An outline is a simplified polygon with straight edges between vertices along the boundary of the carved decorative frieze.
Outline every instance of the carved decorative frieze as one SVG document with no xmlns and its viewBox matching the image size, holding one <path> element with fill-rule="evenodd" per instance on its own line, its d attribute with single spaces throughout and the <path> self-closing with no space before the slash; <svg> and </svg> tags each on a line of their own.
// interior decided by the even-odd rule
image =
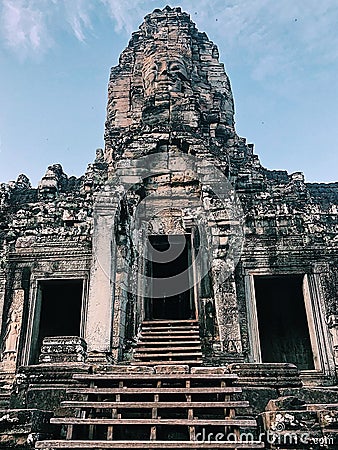
<svg viewBox="0 0 338 450">
<path fill-rule="evenodd" d="M 0 367 L 7 372 L 14 372 L 16 367 L 17 358 L 19 341 L 22 325 L 22 318 L 24 303 L 24 289 L 14 289 L 11 306 L 8 312 L 5 328 L 4 340 L 2 346 Z"/>
<path fill-rule="evenodd" d="M 39 363 L 56 363 L 79 362 L 84 362 L 86 359 L 87 353 L 87 345 L 84 339 L 74 336 L 60 336 L 56 337 L 47 337 L 43 339 L 43 341 L 39 358 Z"/>
</svg>

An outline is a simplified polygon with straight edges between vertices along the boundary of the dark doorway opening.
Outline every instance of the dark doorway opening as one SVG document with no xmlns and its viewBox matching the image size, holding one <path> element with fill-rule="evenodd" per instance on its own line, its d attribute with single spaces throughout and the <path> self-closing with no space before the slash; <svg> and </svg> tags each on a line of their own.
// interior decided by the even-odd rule
<svg viewBox="0 0 338 450">
<path fill-rule="evenodd" d="M 192 284 L 191 255 L 191 235 L 156 235 L 154 236 L 149 236 L 148 249 L 148 257 L 146 269 L 147 276 L 151 279 L 150 284 L 148 287 L 149 297 L 145 297 L 145 320 L 182 320 L 195 318 L 195 312 L 193 292 Z M 182 274 L 180 281 L 180 292 L 170 295 L 171 287 L 177 282 L 174 276 Z M 153 258 L 152 252 L 154 249 L 158 256 L 160 251 L 164 253 L 163 261 L 159 258 Z M 162 282 L 166 278 L 167 288 Z M 173 257 L 171 258 L 169 251 L 172 252 Z"/>
<path fill-rule="evenodd" d="M 38 293 L 36 313 L 34 326 L 32 356 L 35 363 L 44 338 L 56 336 L 80 336 L 81 313 L 83 286 L 83 280 L 49 280 L 47 281 L 40 281 L 38 287 Z"/>
<path fill-rule="evenodd" d="M 303 293 L 303 285 L 304 277 L 301 275 L 283 275 L 281 276 L 255 276 L 254 281 L 257 310 L 262 362 L 281 363 L 292 363 L 297 365 L 300 370 L 314 370 L 314 365 L 313 354 L 312 350 Z"/>
</svg>

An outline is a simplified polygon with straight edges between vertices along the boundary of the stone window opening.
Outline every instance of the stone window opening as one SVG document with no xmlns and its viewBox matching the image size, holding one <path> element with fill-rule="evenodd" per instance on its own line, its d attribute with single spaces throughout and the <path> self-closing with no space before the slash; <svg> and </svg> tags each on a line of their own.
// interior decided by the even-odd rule
<svg viewBox="0 0 338 450">
<path fill-rule="evenodd" d="M 285 293 L 294 282 L 298 295 L 298 308 L 302 309 L 303 337 L 307 349 L 305 361 L 303 356 L 298 361 L 294 359 L 288 362 L 298 364 L 304 383 L 319 383 L 324 379 L 330 379 L 334 372 L 334 357 L 330 345 L 330 338 L 325 316 L 324 300 L 322 294 L 320 273 L 314 270 L 301 272 L 297 270 L 285 271 L 281 268 L 278 272 L 267 268 L 258 268 L 254 269 L 247 267 L 245 271 L 245 286 L 250 350 L 248 357 L 248 362 L 262 363 L 266 357 L 266 352 L 262 351 L 262 346 L 258 320 L 263 321 L 264 317 L 259 317 L 259 292 L 258 284 L 270 278 L 271 282 L 280 280 L 279 288 L 275 283 L 274 292 L 281 291 L 279 302 L 283 305 L 283 309 L 291 316 L 297 313 L 293 303 L 286 304 L 283 300 Z M 283 320 L 282 316 L 278 315 L 279 322 Z M 309 347 L 308 334 L 310 338 L 310 349 Z M 304 332 L 304 322 L 307 326 Z M 256 291 L 258 286 L 258 296 Z M 272 340 L 273 336 L 269 335 Z M 269 296 L 275 298 L 277 296 Z"/>
<path fill-rule="evenodd" d="M 314 370 L 314 359 L 303 293 L 303 275 L 280 275 L 278 276 L 255 276 L 254 281 L 260 345 L 262 363 L 293 363 L 301 370 Z"/>
<path fill-rule="evenodd" d="M 45 337 L 66 336 L 81 336 L 81 323 L 83 291 L 83 279 L 54 279 L 52 280 L 38 280 L 34 318 L 32 332 L 30 351 L 30 364 L 37 363 L 43 340 Z"/>
</svg>

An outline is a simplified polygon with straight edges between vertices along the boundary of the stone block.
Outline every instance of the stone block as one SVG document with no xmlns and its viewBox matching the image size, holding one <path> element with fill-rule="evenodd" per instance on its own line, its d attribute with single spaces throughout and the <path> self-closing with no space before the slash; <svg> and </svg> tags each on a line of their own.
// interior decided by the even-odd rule
<svg viewBox="0 0 338 450">
<path fill-rule="evenodd" d="M 310 404 L 314 403 L 327 404 L 337 403 L 338 395 L 338 387 L 334 386 L 328 387 L 323 386 L 319 387 L 314 387 L 292 388 L 281 388 L 279 391 L 281 396 L 294 396 L 303 401 Z"/>
<path fill-rule="evenodd" d="M 119 373 L 132 374 L 150 374 L 154 373 L 154 368 L 149 366 L 135 365 L 99 365 L 94 368 L 94 373 L 116 373 L 121 374 Z"/>
<path fill-rule="evenodd" d="M 334 429 L 338 431 L 338 411 L 336 410 L 320 410 L 322 411 L 318 411 L 318 418 L 320 426 L 329 429 Z"/>
<path fill-rule="evenodd" d="M 241 395 L 240 393 L 237 398 L 239 400 L 245 400 L 249 401 L 253 414 L 257 414 L 261 413 L 265 411 L 267 405 L 271 399 L 278 397 L 278 390 L 267 387 L 256 387 L 242 386 L 243 391 Z M 240 414 L 243 412 L 239 409 L 238 412 Z"/>
<path fill-rule="evenodd" d="M 44 338 L 39 359 L 39 363 L 49 363 L 72 362 L 84 362 L 86 358 L 87 345 L 84 339 L 74 336 L 63 336 L 59 337 L 48 337 Z"/>
<path fill-rule="evenodd" d="M 224 374 L 229 373 L 229 371 L 227 367 L 192 367 L 191 369 L 191 373 L 194 374 L 203 374 L 207 375 L 218 374 Z"/>
<path fill-rule="evenodd" d="M 305 402 L 301 400 L 294 396 L 288 396 L 284 397 L 280 397 L 276 399 L 271 399 L 268 403 L 266 407 L 266 411 L 271 411 L 292 410 L 296 410 L 305 409 Z"/>
<path fill-rule="evenodd" d="M 26 450 L 34 448 L 34 443 L 39 439 L 49 439 L 56 436 L 60 428 L 49 424 L 49 420 L 53 415 L 52 411 L 47 411 L 35 409 L 9 409 L 7 410 L 0 410 L 0 425 L 1 429 L 0 438 L 0 448 L 5 450 L 14 449 Z"/>
<path fill-rule="evenodd" d="M 282 363 L 262 363 L 258 364 L 254 363 L 245 363 L 243 364 L 234 364 L 230 366 L 230 371 L 239 375 L 238 384 L 245 386 L 265 386 L 274 388 L 299 387 L 303 385 L 299 376 L 299 372 L 296 366 L 292 364 Z"/>
<path fill-rule="evenodd" d="M 155 373 L 162 374 L 174 374 L 185 373 L 189 373 L 189 366 L 187 365 L 174 364 L 170 364 L 166 365 L 167 364 L 160 364 L 162 365 L 158 365 L 154 366 Z"/>
</svg>

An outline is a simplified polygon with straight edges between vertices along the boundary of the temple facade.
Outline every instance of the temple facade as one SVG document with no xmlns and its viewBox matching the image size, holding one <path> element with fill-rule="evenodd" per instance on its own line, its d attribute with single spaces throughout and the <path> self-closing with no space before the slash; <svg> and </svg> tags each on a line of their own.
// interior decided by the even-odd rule
<svg viewBox="0 0 338 450">
<path fill-rule="evenodd" d="M 168 448 L 175 439 L 179 448 L 218 448 L 216 444 L 196 445 L 199 430 L 192 408 L 188 409 L 188 418 L 168 416 L 180 428 L 188 427 L 188 437 L 178 431 L 164 433 L 159 413 L 161 398 L 150 399 L 152 415 L 134 431 L 141 444 L 132 447 L 118 427 L 140 419 L 120 413 L 116 405 L 122 393 L 115 392 L 105 432 L 94 431 L 101 416 L 74 415 L 92 423 L 67 422 L 78 400 L 90 401 L 89 390 L 82 399 L 84 384 L 97 380 L 96 389 L 132 389 L 135 383 L 142 390 L 156 377 L 158 390 L 168 378 L 176 381 L 168 387 L 179 409 L 182 402 L 173 393 L 183 378 L 186 390 L 197 380 L 196 389 L 216 389 L 213 381 L 218 380 L 250 404 L 243 416 L 260 417 L 257 425 L 238 423 L 231 412 L 223 424 L 240 439 L 240 427 L 256 428 L 255 440 L 250 446 L 229 446 L 223 448 L 283 448 L 265 438 L 269 431 L 308 431 L 310 441 L 293 443 L 293 448 L 338 448 L 337 423 L 338 310 L 338 183 L 306 183 L 303 174 L 263 168 L 253 146 L 235 132 L 233 92 L 216 47 L 180 8 L 167 8 L 149 13 L 120 56 L 119 64 L 110 71 L 104 149 L 97 149 L 95 159 L 81 178 L 68 177 L 60 165 L 49 166 L 36 189 L 23 174 L 16 181 L 0 185 L 0 316 L 1 332 L 0 365 L 0 448 Z M 209 432 L 215 424 L 212 409 L 205 419 Z M 88 432 L 74 431 L 77 425 L 90 428 Z M 69 401 L 72 388 L 77 399 Z M 61 445 L 62 439 L 68 440 L 68 447 Z"/>
</svg>

